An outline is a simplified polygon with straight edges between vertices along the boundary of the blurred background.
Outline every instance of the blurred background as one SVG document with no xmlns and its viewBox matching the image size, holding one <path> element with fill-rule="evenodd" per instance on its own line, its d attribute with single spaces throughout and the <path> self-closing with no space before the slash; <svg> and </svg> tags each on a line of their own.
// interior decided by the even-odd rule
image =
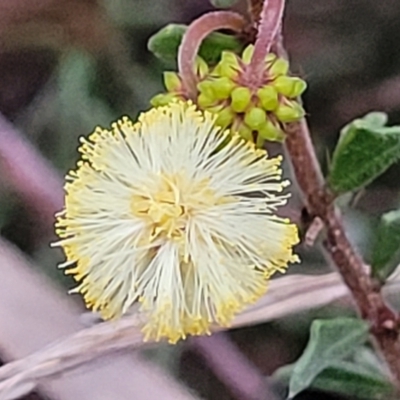
<svg viewBox="0 0 400 400">
<path fill-rule="evenodd" d="M 30 261 L 30 267 L 37 273 L 48 277 L 62 297 L 67 297 L 66 291 L 72 284 L 55 266 L 64 259 L 59 250 L 50 249 L 49 244 L 54 239 L 52 223 L 54 210 L 61 207 L 59 180 L 77 162 L 78 137 L 91 133 L 96 125 L 106 126 L 125 113 L 133 118 L 141 111 L 149 108 L 149 98 L 163 90 L 161 71 L 175 67 L 161 62 L 147 50 L 147 40 L 167 23 L 189 23 L 196 17 L 214 8 L 207 0 L 1 0 L 0 5 L 0 112 L 3 117 L 0 124 L 0 235 L 8 251 L 0 249 L 0 272 L 9 261 L 7 251 L 23 253 Z M 343 125 L 373 109 L 389 113 L 389 123 L 400 123 L 400 2 L 396 0 L 289 0 L 285 16 L 284 39 L 292 61 L 293 72 L 307 79 L 309 86 L 304 98 L 313 137 L 322 166 L 326 170 L 333 147 Z M 272 322 L 230 332 L 220 337 L 250 365 L 256 376 L 271 375 L 278 367 L 297 360 L 307 341 L 310 321 L 317 316 L 327 316 L 352 312 L 339 303 L 331 306 Z M 210 400 L 247 399 L 227 385 L 209 364 L 200 345 L 181 344 L 175 347 L 162 346 L 143 355 L 159 366 L 194 395 Z M 346 223 L 353 240 L 367 259 L 376 218 L 383 212 L 399 206 L 400 165 L 393 167 L 358 197 L 356 204 L 344 210 Z M 317 251 L 300 247 L 303 263 L 291 271 L 306 274 L 330 270 Z M 53 172 L 47 177 L 49 198 L 40 205 L 30 200 L 30 184 L 36 185 L 36 181 L 29 176 L 39 176 L 43 168 Z M 4 361 L 19 356 L 18 350 L 10 351 L 11 344 L 3 341 L 0 333 L 0 358 Z M 31 164 L 19 150 L 20 142 L 33 147 L 38 159 Z M 307 392 L 298 399 L 337 398 L 324 393 Z M 24 323 L 24 317 L 15 313 L 5 322 L 9 325 Z M 27 175 L 20 174 L 12 163 L 26 163 Z M 301 205 L 295 195 L 294 214 L 300 221 Z M 28 325 L 19 340 L 33 340 Z M 246 13 L 245 1 L 239 1 L 234 9 Z M 20 293 L 22 303 L 25 294 L 20 287 L 3 289 Z M 25 399 L 47 399 L 40 391 Z M 76 295 L 71 300 L 84 310 Z M 49 400 L 73 398 L 60 396 Z M 276 145 L 270 151 L 281 151 Z"/>
</svg>

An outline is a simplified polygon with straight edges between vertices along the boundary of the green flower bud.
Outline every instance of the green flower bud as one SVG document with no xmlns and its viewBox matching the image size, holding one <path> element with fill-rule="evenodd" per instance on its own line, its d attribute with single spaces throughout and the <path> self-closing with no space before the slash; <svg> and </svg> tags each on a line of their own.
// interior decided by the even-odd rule
<svg viewBox="0 0 400 400">
<path fill-rule="evenodd" d="M 304 115 L 304 111 L 303 109 L 298 103 L 294 102 L 292 102 L 285 104 L 281 104 L 274 112 L 276 116 L 281 122 L 286 123 L 297 121 L 301 119 Z"/>
<path fill-rule="evenodd" d="M 232 91 L 231 96 L 231 107 L 235 112 L 239 113 L 244 112 L 250 103 L 252 95 L 251 96 L 251 91 L 246 87 L 237 87 Z"/>
<path fill-rule="evenodd" d="M 256 130 L 265 123 L 266 119 L 266 114 L 264 110 L 260 108 L 256 107 L 254 107 L 249 110 L 245 115 L 244 121 L 251 129 Z"/>
<path fill-rule="evenodd" d="M 264 86 L 257 91 L 257 95 L 263 108 L 268 111 L 272 111 L 276 109 L 279 103 L 278 98 L 278 94 L 274 87 L 270 86 Z"/>
<path fill-rule="evenodd" d="M 209 80 L 205 80 L 203 81 L 198 83 L 197 85 L 197 89 L 198 89 L 200 93 L 205 95 L 210 99 L 216 99 L 214 93 L 213 89 L 213 85 L 211 81 Z"/>
<path fill-rule="evenodd" d="M 163 73 L 164 83 L 165 86 L 168 92 L 172 92 L 177 91 L 181 88 L 181 82 L 179 77 L 177 73 L 171 71 L 167 71 Z"/>
<path fill-rule="evenodd" d="M 207 111 L 208 111 L 214 114 L 221 112 L 223 110 L 224 106 L 223 104 L 219 104 L 209 107 L 207 107 Z"/>
<path fill-rule="evenodd" d="M 214 95 L 215 98 L 219 100 L 223 100 L 227 99 L 230 95 L 235 86 L 236 86 L 235 83 L 228 78 L 226 77 L 220 77 L 222 78 L 218 78 L 211 82 L 212 84 L 212 88 Z"/>
<path fill-rule="evenodd" d="M 277 58 L 276 60 L 271 66 L 269 70 L 270 75 L 274 77 L 283 75 L 287 75 L 287 74 L 289 70 L 289 65 L 288 61 L 280 58 Z"/>
<path fill-rule="evenodd" d="M 242 59 L 245 64 L 249 64 L 251 60 L 252 56 L 254 52 L 254 45 L 250 44 L 244 50 L 242 54 Z"/>
<path fill-rule="evenodd" d="M 279 76 L 272 83 L 278 92 L 289 98 L 294 98 L 298 96 L 303 93 L 306 88 L 306 82 L 299 78 L 295 77 Z"/>
<path fill-rule="evenodd" d="M 219 127 L 225 128 L 230 125 L 231 125 L 235 116 L 234 112 L 228 107 L 226 107 L 217 113 L 216 125 L 221 126 Z"/>
<path fill-rule="evenodd" d="M 280 127 L 275 125 L 269 120 L 268 120 L 258 129 L 258 133 L 263 139 L 273 141 L 283 141 L 285 137 L 284 133 L 283 132 Z"/>
<path fill-rule="evenodd" d="M 215 68 L 213 72 L 218 75 L 226 77 L 231 79 L 235 79 L 238 75 L 239 67 L 239 63 L 236 55 L 232 52 L 224 51 L 221 56 L 221 60 Z"/>
<path fill-rule="evenodd" d="M 249 141 L 253 142 L 253 137 L 252 132 L 253 132 L 247 125 L 243 124 L 242 123 L 238 130 L 239 135 L 246 140 Z"/>
<path fill-rule="evenodd" d="M 267 54 L 265 58 L 265 62 L 268 64 L 271 64 L 273 62 L 277 59 L 277 56 L 275 54 L 271 53 L 270 53 L 268 54 Z"/>
<path fill-rule="evenodd" d="M 171 93 L 162 93 L 155 95 L 150 101 L 151 105 L 155 107 L 164 106 L 170 103 L 173 99 L 177 98 L 177 96 L 175 94 Z"/>
<path fill-rule="evenodd" d="M 202 80 L 209 72 L 209 68 L 206 62 L 199 56 L 197 56 L 195 62 L 195 71 L 196 75 L 200 77 Z"/>
<path fill-rule="evenodd" d="M 213 98 L 208 97 L 206 94 L 202 93 L 198 96 L 197 103 L 201 109 L 202 108 L 207 108 L 215 104 L 215 98 L 211 97 Z"/>
</svg>

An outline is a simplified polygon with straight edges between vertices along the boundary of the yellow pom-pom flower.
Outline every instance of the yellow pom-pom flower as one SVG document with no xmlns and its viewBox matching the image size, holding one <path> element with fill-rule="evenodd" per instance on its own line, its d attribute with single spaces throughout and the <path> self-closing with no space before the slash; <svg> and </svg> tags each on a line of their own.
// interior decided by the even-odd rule
<svg viewBox="0 0 400 400">
<path fill-rule="evenodd" d="M 215 125 L 215 115 L 197 110 L 191 103 L 174 102 L 141 114 L 137 124 L 125 117 L 113 124 L 110 130 L 98 128 L 86 139 L 82 139 L 80 150 L 82 157 L 74 171 L 69 172 L 66 185 L 65 209 L 57 215 L 56 230 L 61 239 L 57 244 L 64 249 L 67 261 L 61 266 L 79 282 L 75 291 L 81 293 L 89 307 L 100 312 L 105 319 L 119 317 L 137 303 L 145 321 L 143 329 L 146 339 L 167 339 L 172 343 L 187 336 L 209 333 L 213 324 L 228 325 L 236 313 L 266 293 L 268 279 L 277 271 L 284 271 L 288 263 L 298 261 L 291 248 L 298 242 L 297 228 L 287 220 L 276 215 L 277 208 L 286 202 L 287 197 L 281 193 L 287 183 L 281 180 L 280 157 L 268 158 L 266 153 L 240 137 Z"/>
</svg>

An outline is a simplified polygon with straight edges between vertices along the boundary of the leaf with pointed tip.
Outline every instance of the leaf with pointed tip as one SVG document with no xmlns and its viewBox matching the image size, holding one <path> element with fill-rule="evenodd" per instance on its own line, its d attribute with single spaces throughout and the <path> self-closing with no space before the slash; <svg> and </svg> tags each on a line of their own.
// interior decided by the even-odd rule
<svg viewBox="0 0 400 400">
<path fill-rule="evenodd" d="M 316 320 L 312 323 L 309 342 L 304 352 L 295 365 L 289 383 L 289 399 L 293 397 L 311 385 L 315 378 L 324 370 L 340 361 L 353 352 L 356 347 L 364 343 L 368 336 L 368 326 L 364 321 L 352 318 L 338 318 L 329 320 Z"/>
<path fill-rule="evenodd" d="M 328 178 L 329 186 L 337 193 L 341 193 L 358 189 L 368 184 L 381 174 L 400 158 L 400 126 L 387 127 L 383 125 L 387 122 L 387 116 L 383 113 L 374 112 L 367 115 L 364 118 L 355 120 L 342 129 L 340 138 L 333 155 Z"/>
</svg>

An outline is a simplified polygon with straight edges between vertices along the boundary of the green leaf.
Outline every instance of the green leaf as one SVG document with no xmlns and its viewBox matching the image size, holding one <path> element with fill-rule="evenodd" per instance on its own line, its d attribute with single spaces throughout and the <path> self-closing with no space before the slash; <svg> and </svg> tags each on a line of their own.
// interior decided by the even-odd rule
<svg viewBox="0 0 400 400">
<path fill-rule="evenodd" d="M 338 394 L 349 397 L 353 396 L 359 399 L 374 400 L 382 400 L 390 398 L 394 393 L 394 389 L 388 378 L 381 373 L 372 371 L 362 365 L 346 361 L 337 362 L 323 370 L 314 380 L 310 386 L 311 389 Z M 288 382 L 293 371 L 293 365 L 289 365 L 279 369 L 274 375 L 274 378 L 284 382 Z"/>
<path fill-rule="evenodd" d="M 158 58 L 168 64 L 175 64 L 180 43 L 187 28 L 185 25 L 175 24 L 169 24 L 151 37 L 148 42 L 148 49 Z M 215 64 L 219 61 L 222 51 L 228 50 L 237 53 L 241 52 L 244 46 L 238 39 L 231 35 L 214 32 L 205 39 L 200 47 L 199 54 L 208 64 Z"/>
<path fill-rule="evenodd" d="M 340 193 L 358 189 L 368 184 L 381 174 L 400 158 L 400 126 L 386 127 L 384 125 L 387 121 L 387 116 L 383 113 L 374 112 L 367 115 L 362 119 L 357 119 L 342 129 L 339 141 L 333 155 L 328 178 L 329 185 L 335 192 Z"/>
<path fill-rule="evenodd" d="M 372 255 L 372 274 L 383 284 L 400 263 L 400 210 L 395 210 L 387 213 L 382 216 L 378 227 L 376 240 Z"/>
<path fill-rule="evenodd" d="M 309 342 L 303 354 L 296 363 L 291 376 L 289 384 L 289 397 L 292 398 L 299 393 L 309 387 L 316 377 L 324 370 L 342 360 L 354 351 L 355 348 L 366 341 L 368 334 L 368 326 L 364 321 L 352 318 L 338 318 L 330 320 L 316 320 L 312 323 Z"/>
<path fill-rule="evenodd" d="M 387 378 L 379 374 L 372 373 L 363 367 L 349 362 L 341 362 L 329 367 L 318 376 L 313 383 L 313 388 L 322 390 L 329 391 L 347 396 L 354 396 L 361 399 L 374 400 L 383 400 L 388 398 L 395 391 Z"/>
<path fill-rule="evenodd" d="M 228 8 L 237 3 L 237 0 L 210 0 L 211 4 L 216 7 L 219 8 Z"/>
</svg>

